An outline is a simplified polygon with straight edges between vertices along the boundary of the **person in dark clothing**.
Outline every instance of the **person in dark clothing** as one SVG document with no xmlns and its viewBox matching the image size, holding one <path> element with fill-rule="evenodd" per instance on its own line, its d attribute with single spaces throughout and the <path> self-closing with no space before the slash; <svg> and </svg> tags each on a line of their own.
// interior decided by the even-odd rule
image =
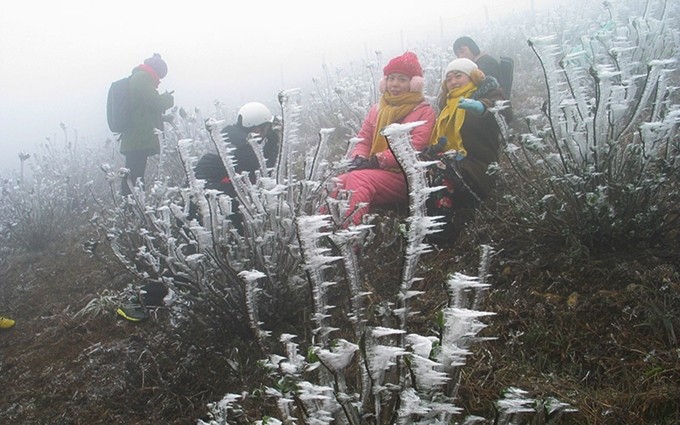
<svg viewBox="0 0 680 425">
<path fill-rule="evenodd" d="M 457 58 L 466 58 L 471 60 L 476 63 L 478 67 L 485 75 L 494 77 L 497 81 L 501 81 L 501 72 L 498 60 L 486 53 L 482 52 L 474 40 L 468 36 L 463 36 L 455 40 L 453 46 L 453 51 Z"/>
<path fill-rule="evenodd" d="M 255 183 L 256 176 L 255 172 L 264 168 L 271 168 L 275 166 L 279 150 L 279 135 L 274 126 L 274 117 L 266 106 L 257 102 L 248 102 L 239 109 L 237 123 L 225 126 L 221 131 L 225 142 L 233 148 L 234 166 L 236 173 L 248 172 L 251 182 Z M 235 211 L 238 207 L 237 195 L 226 169 L 219 155 L 215 153 L 207 153 L 200 158 L 194 169 L 196 178 L 205 180 L 205 188 L 218 190 L 230 196 Z M 261 164 L 248 139 L 258 138 L 263 150 L 264 164 Z M 242 231 L 242 216 L 236 212 L 232 219 L 236 228 Z M 197 218 L 196 206 L 192 205 L 189 214 L 189 218 Z"/>
<path fill-rule="evenodd" d="M 493 57 L 488 54 L 482 52 L 475 41 L 468 36 L 463 36 L 456 39 L 453 44 L 453 51 L 457 58 L 466 58 L 474 62 L 483 73 L 486 76 L 494 77 L 497 82 L 501 83 L 501 70 L 499 62 Z M 440 113 L 446 104 L 446 98 L 447 92 L 445 88 L 439 92 L 437 103 Z"/>
<path fill-rule="evenodd" d="M 126 157 L 125 166 L 129 171 L 127 178 L 122 179 L 121 194 L 125 196 L 131 194 L 131 185 L 135 185 L 138 179 L 143 182 L 148 157 L 160 153 L 160 145 L 156 129 L 163 129 L 163 113 L 174 105 L 174 99 L 171 92 L 159 94 L 157 89 L 161 79 L 167 75 L 168 68 L 165 62 L 157 52 L 152 57 L 145 59 L 144 63 L 134 68 L 129 79 L 129 87 L 130 105 L 132 113 L 132 122 L 130 127 L 122 132 L 120 136 L 121 143 L 120 152 Z"/>
<path fill-rule="evenodd" d="M 248 142 L 250 135 L 254 133 L 261 137 L 259 144 L 263 145 L 263 152 L 266 168 L 274 167 L 278 155 L 279 145 L 279 137 L 273 127 L 274 117 L 266 106 L 257 102 L 251 102 L 242 106 L 239 110 L 236 124 L 226 126 L 221 131 L 227 143 L 236 149 L 233 154 L 236 161 L 235 168 L 237 173 L 248 171 L 252 182 L 255 177 L 254 172 L 261 168 L 253 147 Z"/>
<path fill-rule="evenodd" d="M 257 102 L 251 102 L 244 105 L 239 109 L 237 123 L 225 126 L 221 131 L 225 143 L 233 148 L 234 168 L 237 173 L 248 172 L 251 182 L 257 181 L 255 171 L 275 167 L 279 151 L 279 136 L 274 117 L 266 106 Z M 167 296 L 172 295 L 161 279 L 150 281 L 141 288 L 136 299 L 118 308 L 116 313 L 121 317 L 132 322 L 141 322 L 149 319 L 149 308 L 165 306 Z M 205 188 L 217 190 L 231 196 L 234 210 L 238 211 L 238 202 L 236 192 L 225 167 L 219 155 L 215 153 L 207 153 L 200 158 L 194 169 L 196 178 L 205 180 Z M 240 213 L 236 212 L 232 217 L 232 222 L 239 233 L 243 234 L 243 219 Z M 259 139 L 256 143 L 263 146 L 264 164 L 261 164 L 250 141 Z M 197 205 L 192 202 L 189 209 L 189 219 L 195 219 L 200 221 Z M 181 276 L 171 276 L 177 281 Z"/>
<path fill-rule="evenodd" d="M 500 145 L 500 130 L 493 114 L 487 110 L 498 101 L 506 100 L 496 78 L 485 75 L 471 59 L 459 58 L 449 63 L 444 74 L 442 89 L 447 94 L 446 103 L 439 115 L 430 142 L 430 147 L 424 154 L 426 159 L 439 160 L 438 164 L 431 167 L 428 173 L 431 186 L 444 186 L 445 188 L 432 193 L 426 204 L 430 216 L 445 216 L 443 231 L 432 238 L 443 243 L 453 242 L 476 206 L 489 195 L 493 187 L 493 179 L 487 172 L 489 165 L 498 160 L 498 152 Z M 509 107 L 500 112 L 506 120 L 512 119 L 512 112 Z"/>
</svg>

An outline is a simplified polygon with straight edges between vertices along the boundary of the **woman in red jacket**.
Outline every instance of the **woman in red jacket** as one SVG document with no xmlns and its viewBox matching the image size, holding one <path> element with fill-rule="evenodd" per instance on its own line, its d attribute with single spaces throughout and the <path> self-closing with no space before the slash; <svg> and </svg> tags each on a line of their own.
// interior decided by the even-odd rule
<svg viewBox="0 0 680 425">
<path fill-rule="evenodd" d="M 410 51 L 391 59 L 383 69 L 384 75 L 380 82 L 381 100 L 371 108 L 357 137 L 361 139 L 356 145 L 350 155 L 352 159 L 349 172 L 338 176 L 337 187 L 351 192 L 348 212 L 351 216 L 351 224 L 359 224 L 372 205 L 390 205 L 407 202 L 408 198 L 406 179 L 388 145 L 386 138 L 379 131 L 390 124 L 422 121 L 426 122 L 411 131 L 411 141 L 414 149 L 421 151 L 427 147 L 436 118 L 435 110 L 425 101 L 423 94 L 424 79 L 421 66 L 416 55 Z M 337 188 L 330 196 L 337 197 L 338 193 Z"/>
</svg>

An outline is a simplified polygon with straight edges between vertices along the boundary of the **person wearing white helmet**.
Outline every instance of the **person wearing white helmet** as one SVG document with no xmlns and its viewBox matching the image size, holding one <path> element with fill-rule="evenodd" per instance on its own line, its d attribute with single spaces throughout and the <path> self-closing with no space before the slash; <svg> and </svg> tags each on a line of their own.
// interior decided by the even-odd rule
<svg viewBox="0 0 680 425">
<path fill-rule="evenodd" d="M 267 107 L 261 103 L 257 102 L 250 102 L 243 105 L 238 112 L 237 124 L 244 128 L 254 128 L 265 123 L 271 123 L 273 120 L 273 115 Z"/>
<path fill-rule="evenodd" d="M 224 126 L 221 132 L 224 137 L 225 142 L 235 148 L 233 154 L 236 161 L 235 168 L 236 172 L 248 171 L 254 180 L 254 172 L 260 168 L 258 161 L 252 146 L 248 143 L 249 135 L 255 133 L 262 139 L 258 142 L 262 145 L 267 168 L 274 167 L 278 153 L 279 136 L 273 129 L 274 116 L 264 104 L 257 102 L 250 102 L 245 104 L 239 109 L 236 124 Z"/>
<path fill-rule="evenodd" d="M 248 172 L 253 183 L 255 179 L 255 172 L 261 168 L 254 150 L 248 140 L 254 137 L 260 138 L 258 142 L 263 148 L 266 168 L 271 168 L 275 166 L 279 150 L 279 136 L 278 131 L 275 127 L 275 118 L 271 112 L 264 104 L 257 102 L 250 102 L 245 104 L 239 109 L 236 123 L 228 125 L 221 130 L 225 143 L 234 148 L 232 154 L 235 161 L 234 168 L 237 173 Z M 235 191 L 220 157 L 214 153 L 209 153 L 200 158 L 194 170 L 196 177 L 206 181 L 205 188 L 218 190 L 230 196 L 235 204 L 234 211 L 238 208 Z M 242 231 L 242 217 L 237 213 L 232 218 L 236 228 Z M 194 209 L 190 209 L 189 218 L 193 217 Z"/>
<path fill-rule="evenodd" d="M 237 173 L 248 171 L 251 181 L 255 182 L 255 171 L 261 168 L 252 146 L 248 140 L 256 137 L 260 139 L 258 143 L 262 145 L 267 169 L 275 166 L 278 153 L 279 139 L 278 130 L 274 128 L 275 120 L 274 116 L 266 106 L 258 102 L 250 102 L 245 104 L 239 109 L 237 120 L 235 124 L 225 126 L 221 131 L 225 143 L 236 149 L 232 153 L 235 160 L 234 167 Z M 218 190 L 232 197 L 232 206 L 234 211 L 238 211 L 238 202 L 235 191 L 220 157 L 215 153 L 207 153 L 200 158 L 194 170 L 196 177 L 206 181 L 205 188 Z M 142 287 L 141 294 L 138 301 L 117 308 L 117 314 L 127 320 L 135 322 L 140 322 L 149 318 L 147 307 L 165 305 L 165 298 L 169 292 L 163 284 L 157 281 L 152 281 Z M 243 217 L 237 212 L 231 216 L 232 222 L 237 230 L 243 235 Z M 191 203 L 188 218 L 200 220 L 195 202 Z M 0 317 L 0 328 L 8 328 L 14 325 L 14 321 Z"/>
</svg>

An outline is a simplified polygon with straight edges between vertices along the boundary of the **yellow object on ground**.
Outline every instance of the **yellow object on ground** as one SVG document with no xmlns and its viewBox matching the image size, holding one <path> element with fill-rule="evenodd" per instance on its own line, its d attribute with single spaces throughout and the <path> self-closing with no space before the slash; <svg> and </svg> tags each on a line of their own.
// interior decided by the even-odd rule
<svg viewBox="0 0 680 425">
<path fill-rule="evenodd" d="M 16 322 L 14 320 L 4 317 L 0 316 L 0 329 L 8 329 L 14 326 Z"/>
</svg>

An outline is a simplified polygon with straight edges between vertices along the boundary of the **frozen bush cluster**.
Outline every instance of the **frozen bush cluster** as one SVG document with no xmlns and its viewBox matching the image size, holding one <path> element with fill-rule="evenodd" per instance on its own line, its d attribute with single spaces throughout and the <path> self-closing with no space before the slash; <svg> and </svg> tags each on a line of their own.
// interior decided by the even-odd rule
<svg viewBox="0 0 680 425">
<path fill-rule="evenodd" d="M 234 170 L 232 153 L 219 132 L 228 117 L 217 104 L 215 117 L 204 117 L 201 111 L 173 110 L 174 122 L 163 131 L 161 154 L 146 187 L 135 187 L 131 196 L 123 200 L 116 194 L 121 175 L 107 156 L 99 157 L 105 177 L 100 187 L 83 171 L 94 155 L 83 155 L 67 138 L 63 155 L 50 140 L 44 154 L 33 157 L 31 181 L 22 175 L 3 180 L 1 237 L 31 249 L 57 238 L 51 233 L 85 212 L 121 262 L 142 281 L 159 281 L 171 288 L 176 297 L 171 309 L 170 327 L 181 330 L 190 320 L 217 334 L 226 328 L 256 341 L 270 380 L 259 394 L 277 407 L 277 417 L 250 418 L 255 423 L 399 423 L 403 424 L 510 423 L 541 418 L 547 423 L 572 409 L 556 399 L 534 400 L 522 390 L 511 387 L 497 404 L 497 418 L 461 417 L 462 409 L 456 405 L 461 371 L 476 345 L 488 338 L 480 335 L 492 313 L 480 309 L 491 284 L 488 271 L 493 249 L 482 244 L 477 276 L 454 273 L 445 280 L 448 298 L 427 335 L 413 323 L 413 303 L 422 296 L 420 259 L 431 251 L 425 237 L 439 229 L 440 223 L 425 213 L 424 202 L 430 192 L 423 175 L 428 163 L 419 160 L 410 143 L 410 131 L 420 123 L 388 125 L 383 131 L 409 183 L 408 215 L 381 229 L 403 243 L 401 272 L 388 283 L 395 288 L 394 297 L 375 307 L 386 321 L 368 313 L 372 295 L 360 253 L 378 233 L 372 222 L 346 228 L 338 225 L 349 212 L 347 198 L 328 199 L 328 188 L 334 176 L 346 170 L 346 146 L 337 144 L 357 131 L 371 103 L 377 99 L 376 83 L 380 76 L 383 56 L 377 51 L 375 62 L 354 66 L 350 74 L 324 68 L 325 78 L 314 80 L 315 90 L 306 101 L 298 88 L 280 92 L 282 144 L 275 167 L 261 167 L 254 181 Z M 500 181 L 495 207 L 514 231 L 528 232 L 537 244 L 566 246 L 572 256 L 645 240 L 661 240 L 669 229 L 677 229 L 678 167 L 678 8 L 667 1 L 649 1 L 641 11 L 633 1 L 605 2 L 604 19 L 580 19 L 578 24 L 551 35 L 553 17 L 523 27 L 545 83 L 545 100 L 539 105 L 523 105 L 525 130 L 516 135 L 514 127 L 504 127 L 504 159 L 489 169 Z M 209 148 L 217 151 L 236 189 L 236 199 L 205 187 L 205 182 L 195 177 L 192 167 Z M 245 414 L 244 405 L 256 389 L 209 404 L 210 424 L 226 424 Z M 428 99 L 434 102 L 447 52 L 423 46 L 417 51 L 425 70 Z M 292 305 L 305 310 L 311 319 L 283 333 L 281 317 Z M 245 218 L 242 230 L 232 222 L 235 212 Z"/>
<path fill-rule="evenodd" d="M 571 257 L 652 241 L 662 241 L 679 224 L 675 214 L 668 214 L 678 197 L 679 148 L 678 143 L 678 28 L 678 10 L 668 2 L 648 2 L 641 15 L 617 18 L 617 11 L 611 3 L 605 2 L 606 18 L 597 31 L 566 40 L 563 34 L 531 37 L 528 42 L 539 61 L 543 73 L 547 95 L 540 113 L 525 117 L 528 131 L 508 143 L 505 149 L 505 160 L 509 166 L 495 169 L 503 182 L 498 208 L 513 224 L 529 231 L 537 244 L 565 248 Z"/>
</svg>

